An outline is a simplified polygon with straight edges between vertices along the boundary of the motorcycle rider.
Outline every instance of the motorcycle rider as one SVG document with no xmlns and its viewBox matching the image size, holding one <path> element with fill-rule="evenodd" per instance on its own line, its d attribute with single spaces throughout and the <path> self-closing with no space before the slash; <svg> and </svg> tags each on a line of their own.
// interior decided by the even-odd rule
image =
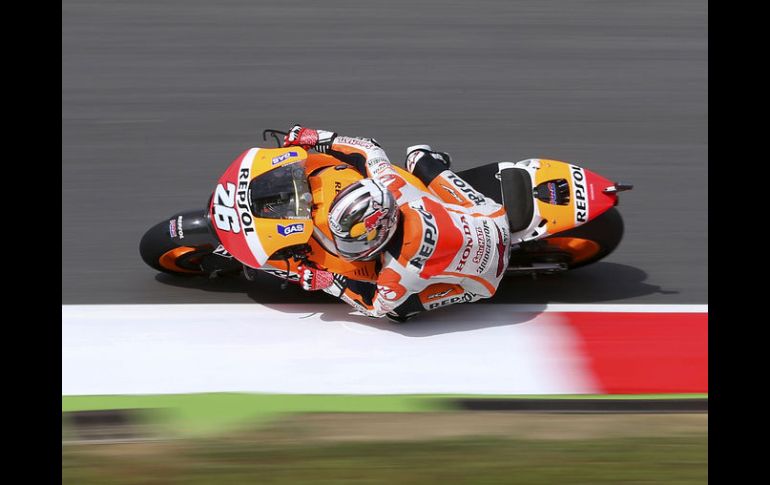
<svg viewBox="0 0 770 485">
<path fill-rule="evenodd" d="M 302 287 L 308 291 L 321 290 L 343 300 L 365 315 L 372 317 L 388 316 L 392 320 L 401 322 L 418 313 L 457 303 L 471 302 L 494 295 L 507 267 L 510 241 L 508 221 L 505 208 L 483 195 L 449 169 L 448 154 L 434 151 L 426 144 L 407 148 L 406 168 L 427 186 L 430 194 L 409 183 L 392 166 L 385 152 L 374 139 L 342 136 L 330 131 L 316 130 L 295 124 L 284 138 L 284 146 L 298 146 L 328 154 L 354 167 L 366 178 L 347 187 L 336 196 L 329 210 L 329 224 L 339 256 L 350 261 L 378 259 L 381 265 L 376 284 L 359 281 L 306 265 L 299 268 Z"/>
</svg>

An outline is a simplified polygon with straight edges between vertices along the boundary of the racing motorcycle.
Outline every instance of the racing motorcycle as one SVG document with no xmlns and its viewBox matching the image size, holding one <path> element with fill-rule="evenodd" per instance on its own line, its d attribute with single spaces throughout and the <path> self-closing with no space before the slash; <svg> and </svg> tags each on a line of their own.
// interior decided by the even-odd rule
<svg viewBox="0 0 770 485">
<path fill-rule="evenodd" d="M 242 153 L 220 177 L 205 208 L 180 212 L 150 228 L 140 241 L 141 258 L 151 267 L 165 273 L 214 277 L 243 274 L 252 281 L 256 269 L 284 279 L 284 288 L 288 281 L 299 281 L 298 265 L 304 263 L 357 280 L 376 282 L 378 269 L 376 261 L 349 262 L 338 256 L 328 224 L 328 213 L 335 194 L 363 177 L 356 169 L 328 155 L 308 152 L 299 147 L 281 147 L 284 131 L 264 130 L 263 139 L 272 136 L 277 144 L 277 148 L 252 148 Z M 631 189 L 631 185 L 613 182 L 575 164 L 545 159 L 528 159 L 515 162 L 508 161 L 494 162 L 456 173 L 474 188 L 504 206 L 510 223 L 511 252 L 506 275 L 530 275 L 559 273 L 597 262 L 611 253 L 620 243 L 623 233 L 623 221 L 616 208 L 619 192 Z M 425 185 L 408 171 L 395 167 L 404 179 L 427 192 Z M 455 179 L 456 190 L 471 190 L 460 179 Z"/>
</svg>

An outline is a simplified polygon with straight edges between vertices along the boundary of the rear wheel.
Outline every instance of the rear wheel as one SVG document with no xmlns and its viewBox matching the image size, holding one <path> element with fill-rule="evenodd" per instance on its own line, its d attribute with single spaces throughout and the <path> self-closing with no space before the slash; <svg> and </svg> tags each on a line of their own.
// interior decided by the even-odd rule
<svg viewBox="0 0 770 485">
<path fill-rule="evenodd" d="M 613 207 L 596 218 L 580 226 L 557 234 L 544 240 L 551 248 L 569 255 L 568 269 L 575 269 L 598 261 L 604 258 L 617 248 L 622 238 L 624 231 L 624 225 L 619 211 Z"/>
</svg>

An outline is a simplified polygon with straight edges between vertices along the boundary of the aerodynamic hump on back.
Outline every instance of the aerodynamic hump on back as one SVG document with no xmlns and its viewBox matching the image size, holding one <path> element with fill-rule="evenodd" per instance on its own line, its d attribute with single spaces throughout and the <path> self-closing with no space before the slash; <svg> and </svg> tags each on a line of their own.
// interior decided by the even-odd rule
<svg viewBox="0 0 770 485">
<path fill-rule="evenodd" d="M 610 181 L 577 165 L 554 160 L 538 159 L 539 168 L 535 171 L 534 184 L 535 195 L 538 212 L 547 223 L 547 232 L 551 234 L 569 229 L 583 224 L 603 213 L 617 203 L 617 197 L 613 194 L 605 192 L 605 188 L 612 185 Z"/>
</svg>

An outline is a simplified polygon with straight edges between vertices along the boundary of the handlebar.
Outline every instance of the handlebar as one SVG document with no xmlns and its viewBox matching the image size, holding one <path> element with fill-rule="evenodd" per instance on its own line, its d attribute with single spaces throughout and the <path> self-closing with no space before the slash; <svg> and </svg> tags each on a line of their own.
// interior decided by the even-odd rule
<svg viewBox="0 0 770 485">
<path fill-rule="evenodd" d="M 276 143 L 279 148 L 283 146 L 283 138 L 289 133 L 278 130 L 269 129 L 265 129 L 262 134 L 263 140 L 266 141 L 268 134 L 273 137 Z M 280 139 L 278 135 L 282 135 Z"/>
</svg>

